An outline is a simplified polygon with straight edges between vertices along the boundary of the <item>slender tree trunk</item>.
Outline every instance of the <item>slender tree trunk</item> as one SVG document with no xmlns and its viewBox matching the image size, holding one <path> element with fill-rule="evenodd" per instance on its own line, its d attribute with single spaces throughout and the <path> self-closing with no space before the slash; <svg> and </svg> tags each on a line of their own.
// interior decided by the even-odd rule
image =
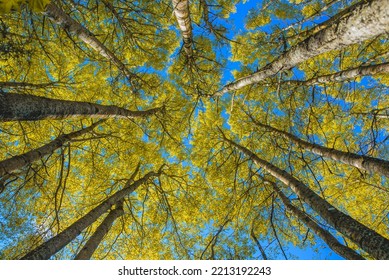
<svg viewBox="0 0 389 280">
<path fill-rule="evenodd" d="M 259 241 L 254 231 L 254 229 L 252 226 L 250 234 L 253 239 L 255 242 L 258 248 L 261 253 L 263 260 L 268 260 L 268 258 L 265 251 Z"/>
<path fill-rule="evenodd" d="M 13 88 L 44 88 L 56 86 L 59 82 L 38 83 L 36 83 L 18 82 L 0 82 L 0 88 L 4 87 Z"/>
<path fill-rule="evenodd" d="M 93 35 L 89 30 L 73 19 L 67 14 L 59 7 L 52 2 L 46 6 L 46 9 L 44 13 L 47 16 L 54 22 L 59 25 L 68 32 L 76 36 L 86 44 L 93 48 L 97 52 L 101 55 L 106 58 L 118 68 L 130 82 L 137 76 L 128 70 L 128 69 L 121 60 Z"/>
<path fill-rule="evenodd" d="M 184 49 L 188 57 L 192 57 L 193 55 L 193 48 L 192 50 L 193 45 L 192 30 L 190 14 L 189 7 L 189 1 L 187 0 L 172 0 L 174 12 L 180 29 L 182 33 L 184 44 Z"/>
<path fill-rule="evenodd" d="M 303 140 L 290 133 L 277 129 L 269 125 L 263 124 L 255 120 L 250 116 L 251 120 L 257 125 L 263 128 L 265 128 L 273 132 L 277 133 L 296 144 L 300 147 L 315 154 L 340 162 L 374 173 L 378 173 L 387 177 L 389 177 L 389 161 L 377 158 L 355 154 L 355 153 L 341 151 L 332 148 L 328 148 L 317 144 L 313 144 Z"/>
<path fill-rule="evenodd" d="M 367 0 L 360 3 L 348 14 L 337 21 L 337 22 L 309 37 L 295 46 L 275 60 L 258 71 L 248 76 L 239 79 L 225 86 L 213 95 L 220 96 L 229 91 L 236 90 L 252 84 L 257 83 L 281 71 L 289 69 L 300 63 L 318 55 L 329 51 L 343 48 L 377 36 L 389 31 L 389 1 L 385 0 Z"/>
<path fill-rule="evenodd" d="M 363 260 L 364 258 L 360 255 L 350 248 L 342 244 L 332 235 L 326 230 L 321 227 L 305 213 L 292 204 L 283 192 L 277 187 L 276 183 L 270 181 L 264 180 L 269 183 L 281 199 L 287 209 L 302 222 L 309 228 L 312 230 L 335 252 L 346 259 L 353 260 Z"/>
<path fill-rule="evenodd" d="M 146 183 L 149 179 L 160 175 L 161 169 L 158 173 L 152 172 L 147 173 L 144 177 L 131 184 L 128 181 L 125 187 L 111 196 L 86 214 L 63 231 L 39 246 L 21 258 L 27 260 L 43 260 L 48 259 L 63 248 L 81 233 L 85 229 L 95 222 L 98 218 L 109 210 L 114 205 L 136 190 L 141 184 Z"/>
<path fill-rule="evenodd" d="M 101 242 L 104 237 L 110 230 L 115 220 L 124 214 L 123 206 L 123 202 L 119 202 L 114 210 L 111 210 L 109 213 L 93 234 L 86 243 L 80 251 L 75 258 L 75 260 L 89 260 Z"/>
<path fill-rule="evenodd" d="M 52 154 L 56 150 L 72 140 L 85 134 L 92 131 L 95 127 L 102 123 L 105 120 L 100 120 L 90 126 L 77 131 L 66 134 L 62 134 L 52 141 L 40 147 L 27 152 L 23 154 L 11 157 L 11 158 L 0 161 L 0 179 L 4 176 L 9 175 L 16 171 L 21 169 L 33 163 L 34 162 L 44 158 L 44 157 Z"/>
<path fill-rule="evenodd" d="M 293 80 L 285 81 L 282 83 L 291 84 L 296 84 L 302 86 L 309 86 L 319 84 L 334 82 L 339 82 L 348 80 L 353 79 L 357 77 L 364 76 L 370 76 L 381 73 L 389 73 L 389 63 L 388 62 L 380 64 L 365 66 L 361 66 L 354 68 L 342 71 L 332 74 L 325 75 L 309 79 L 305 81 L 299 80 Z"/>
<path fill-rule="evenodd" d="M 0 121 L 14 121 L 16 120 L 31 121 L 46 119 L 63 119 L 71 117 L 80 117 L 80 116 L 96 118 L 110 118 L 114 117 L 119 118 L 144 118 L 154 114 L 157 112 L 162 110 L 162 108 L 155 108 L 144 111 L 132 111 L 119 107 L 102 105 L 86 102 L 69 101 L 56 99 L 52 99 L 31 95 L 24 94 L 6 93 L 0 92 Z"/>
<path fill-rule="evenodd" d="M 225 141 L 235 147 L 249 157 L 259 166 L 268 172 L 274 177 L 282 182 L 286 185 L 291 187 L 294 192 L 326 221 L 329 225 L 333 227 L 376 259 L 389 259 L 389 240 L 360 223 L 348 215 L 340 211 L 318 195 L 304 184 L 285 171 L 260 158 L 248 149 L 223 136 Z"/>
</svg>

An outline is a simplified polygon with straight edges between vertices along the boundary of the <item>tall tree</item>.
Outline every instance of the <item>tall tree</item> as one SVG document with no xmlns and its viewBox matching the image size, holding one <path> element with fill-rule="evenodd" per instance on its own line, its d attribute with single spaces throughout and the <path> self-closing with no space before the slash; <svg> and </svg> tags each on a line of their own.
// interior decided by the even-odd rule
<svg viewBox="0 0 389 280">
<path fill-rule="evenodd" d="M 0 109 L 0 120 L 5 121 L 20 120 L 31 121 L 45 119 L 62 119 L 70 117 L 79 117 L 81 116 L 99 118 L 108 118 L 112 117 L 132 119 L 133 118 L 144 118 L 152 115 L 162 110 L 162 108 L 155 108 L 144 111 L 133 111 L 115 106 L 109 106 L 84 102 L 69 101 L 65 100 L 52 99 L 31 95 L 12 93 L 8 93 L 0 92 L 0 98 L 1 102 Z"/>
<path fill-rule="evenodd" d="M 264 179 L 264 183 L 269 183 L 274 190 L 280 198 L 288 210 L 301 221 L 309 228 L 311 229 L 335 252 L 346 259 L 355 260 L 360 260 L 365 259 L 361 255 L 357 253 L 353 250 L 346 246 L 342 244 L 328 231 L 319 226 L 309 215 L 305 213 L 294 205 L 291 202 L 288 198 L 273 181 L 271 181 Z"/>
<path fill-rule="evenodd" d="M 103 239 L 107 232 L 111 229 L 112 225 L 115 221 L 117 219 L 124 214 L 123 206 L 123 202 L 119 202 L 115 207 L 115 209 L 111 210 L 102 222 L 97 228 L 96 230 L 76 256 L 74 259 L 77 260 L 86 260 L 90 259 L 98 246 Z"/>
<path fill-rule="evenodd" d="M 68 32 L 75 35 L 101 55 L 106 58 L 116 66 L 124 75 L 128 79 L 131 84 L 137 76 L 135 74 L 128 70 L 125 64 L 111 51 L 106 47 L 85 27 L 73 19 L 68 15 L 59 7 L 55 3 L 51 3 L 46 6 L 44 14 L 49 17 L 52 21 L 61 26 Z"/>
<path fill-rule="evenodd" d="M 373 173 L 376 172 L 389 178 L 389 161 L 381 159 L 338 150 L 333 148 L 329 148 L 318 144 L 313 144 L 303 140 L 292 134 L 278 129 L 266 124 L 264 124 L 256 120 L 250 115 L 249 116 L 254 124 L 260 127 L 270 131 L 278 134 L 287 139 L 291 141 L 300 147 L 315 154 L 340 162 L 365 170 L 367 170 Z"/>
<path fill-rule="evenodd" d="M 322 217 L 325 221 L 347 237 L 368 253 L 377 259 L 389 259 L 389 240 L 355 220 L 348 215 L 343 213 L 318 195 L 307 186 L 283 170 L 262 159 L 246 148 L 227 138 L 223 134 L 223 139 L 230 144 L 238 149 L 255 162 L 260 167 L 261 167 L 286 185 L 291 187 L 296 194 Z"/>
<path fill-rule="evenodd" d="M 77 131 L 66 134 L 62 134 L 49 143 L 20 155 L 15 156 L 11 158 L 0 161 L 0 178 L 5 176 L 7 177 L 17 170 L 19 170 L 31 164 L 36 161 L 41 160 L 45 157 L 52 154 L 56 150 L 63 146 L 67 143 L 90 132 L 105 120 L 101 120 L 96 122 L 90 126 Z"/>
<path fill-rule="evenodd" d="M 282 71 L 287 70 L 308 59 L 326 52 L 364 41 L 389 31 L 389 14 L 388 16 L 389 5 L 386 0 L 371 0 L 367 1 L 361 1 L 359 5 L 355 6 L 352 12 L 330 26 L 318 32 L 299 43 L 288 51 L 272 62 L 250 75 L 239 79 L 228 84 L 214 94 L 214 96 L 220 96 L 227 92 L 239 89 L 252 84 L 257 83 Z"/>
<path fill-rule="evenodd" d="M 193 42 L 192 27 L 189 8 L 189 1 L 187 0 L 172 0 L 174 14 L 175 14 L 179 27 L 182 33 L 184 44 L 183 48 L 185 52 L 188 57 L 192 57 L 193 55 Z"/>
<path fill-rule="evenodd" d="M 22 259 L 48 259 L 64 247 L 81 233 L 86 228 L 96 221 L 101 215 L 105 213 L 114 205 L 136 190 L 140 186 L 152 178 L 161 175 L 163 165 L 157 172 L 150 172 L 148 173 L 140 179 L 132 183 L 128 181 L 124 188 L 112 195 L 101 203 L 59 234 L 48 240 L 24 256 Z"/>
</svg>

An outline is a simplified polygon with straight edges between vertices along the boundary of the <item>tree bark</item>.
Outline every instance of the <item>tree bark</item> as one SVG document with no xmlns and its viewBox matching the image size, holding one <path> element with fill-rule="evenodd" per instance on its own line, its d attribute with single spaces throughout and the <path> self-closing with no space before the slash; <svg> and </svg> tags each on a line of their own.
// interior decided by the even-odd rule
<svg viewBox="0 0 389 280">
<path fill-rule="evenodd" d="M 281 199 L 287 209 L 302 222 L 309 228 L 318 236 L 335 252 L 346 259 L 353 260 L 363 260 L 364 258 L 360 255 L 350 248 L 342 244 L 331 234 L 326 230 L 321 227 L 305 213 L 301 210 L 294 206 L 282 191 L 277 187 L 276 183 L 269 181 L 265 180 L 265 182 L 268 182 Z"/>
<path fill-rule="evenodd" d="M 90 126 L 77 131 L 66 134 L 62 134 L 52 141 L 40 147 L 27 152 L 23 154 L 11 157 L 11 158 L 0 161 L 0 179 L 4 176 L 9 175 L 16 171 L 21 169 L 24 167 L 29 165 L 38 160 L 42 159 L 46 156 L 52 154 L 56 150 L 72 140 L 85 134 L 92 131 L 95 127 L 102 123 L 105 120 L 100 120 Z"/>
<path fill-rule="evenodd" d="M 381 73 L 389 73 L 389 62 L 380 64 L 365 66 L 361 66 L 354 68 L 342 71 L 332 74 L 325 75 L 309 79 L 305 81 L 299 80 L 291 80 L 285 81 L 282 83 L 289 84 L 295 84 L 301 86 L 309 86 L 319 84 L 335 82 L 339 82 L 348 80 L 363 76 L 370 76 Z"/>
<path fill-rule="evenodd" d="M 193 41 L 192 28 L 189 7 L 189 1 L 187 0 L 172 0 L 173 6 L 173 10 L 183 37 L 184 45 L 184 49 L 188 57 L 192 57 L 193 55 Z"/>
<path fill-rule="evenodd" d="M 336 149 L 330 148 L 325 147 L 317 144 L 313 144 L 303 140 L 290 133 L 277 129 L 269 125 L 263 124 L 257 121 L 250 116 L 251 120 L 257 125 L 261 127 L 269 130 L 273 132 L 277 133 L 296 144 L 300 147 L 317 155 L 332 159 L 332 160 L 353 166 L 363 170 L 366 170 L 372 173 L 378 173 L 389 178 L 389 161 L 377 158 L 355 154 L 355 153 L 341 151 Z"/>
<path fill-rule="evenodd" d="M 155 108 L 144 111 L 133 111 L 115 106 L 109 106 L 86 102 L 69 101 L 65 100 L 53 99 L 31 95 L 0 92 L 0 121 L 32 121 L 46 119 L 63 119 L 71 117 L 80 117 L 80 116 L 96 118 L 109 118 L 113 117 L 118 118 L 144 118 L 152 115 L 163 109 L 161 108 Z"/>
<path fill-rule="evenodd" d="M 282 182 L 287 186 L 290 186 L 297 196 L 305 202 L 329 224 L 373 257 L 377 259 L 389 259 L 389 240 L 367 227 L 357 221 L 348 215 L 343 213 L 314 192 L 301 182 L 285 171 L 260 158 L 248 149 L 223 136 L 224 140 L 242 152 L 254 161 L 254 163 L 268 172 L 274 177 Z"/>
<path fill-rule="evenodd" d="M 97 52 L 102 56 L 106 58 L 118 68 L 131 83 L 133 79 L 137 77 L 134 73 L 130 72 L 121 60 L 93 35 L 89 30 L 73 19 L 67 14 L 59 7 L 52 2 L 47 5 L 44 14 L 48 17 L 55 23 L 59 25 L 69 33 L 76 36 L 86 44 L 93 48 Z"/>
<path fill-rule="evenodd" d="M 52 87 L 56 86 L 59 82 L 38 83 L 36 83 L 18 82 L 0 82 L 0 87 L 19 88 L 43 88 Z"/>
<path fill-rule="evenodd" d="M 53 237 L 30 252 L 20 259 L 27 260 L 43 260 L 48 259 L 63 248 L 81 233 L 85 229 L 95 222 L 98 218 L 109 210 L 114 205 L 136 190 L 140 185 L 147 182 L 152 177 L 160 176 L 161 169 L 157 172 L 149 172 L 142 178 L 130 184 L 130 180 L 126 183 L 125 187 L 111 196 L 86 214 L 59 234 Z"/>
<path fill-rule="evenodd" d="M 300 63 L 318 55 L 329 51 L 343 48 L 377 36 L 389 31 L 389 1 L 385 0 L 369 0 L 362 1 L 348 14 L 329 27 L 319 31 L 298 44 L 272 62 L 251 75 L 241 78 L 225 86 L 214 94 L 214 96 L 220 96 L 229 91 L 236 90 L 252 84 L 257 83 L 281 71 L 290 69 Z"/>
<path fill-rule="evenodd" d="M 114 210 L 111 210 L 109 213 L 93 234 L 86 243 L 80 251 L 75 258 L 75 260 L 89 260 L 101 242 L 104 237 L 110 230 L 115 220 L 124 214 L 123 203 L 119 202 Z"/>
</svg>

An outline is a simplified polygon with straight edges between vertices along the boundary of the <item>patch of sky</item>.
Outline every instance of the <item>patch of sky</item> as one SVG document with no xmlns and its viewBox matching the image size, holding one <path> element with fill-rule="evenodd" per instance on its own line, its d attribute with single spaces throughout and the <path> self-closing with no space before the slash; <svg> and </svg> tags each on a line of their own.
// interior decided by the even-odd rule
<svg viewBox="0 0 389 280">
<path fill-rule="evenodd" d="M 230 115 L 224 107 L 222 111 L 221 110 L 221 115 L 223 119 L 222 129 L 223 128 L 229 130 L 231 129 L 231 127 L 228 123 L 228 121 L 230 117 Z"/>
</svg>

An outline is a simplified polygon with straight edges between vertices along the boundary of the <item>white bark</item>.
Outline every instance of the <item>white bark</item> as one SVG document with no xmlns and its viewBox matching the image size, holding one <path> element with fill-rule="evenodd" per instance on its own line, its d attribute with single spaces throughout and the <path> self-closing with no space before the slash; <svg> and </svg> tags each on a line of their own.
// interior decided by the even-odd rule
<svg viewBox="0 0 389 280">
<path fill-rule="evenodd" d="M 37 161 L 53 153 L 57 149 L 76 138 L 81 136 L 87 133 L 92 131 L 95 127 L 103 122 L 103 119 L 90 126 L 80 130 L 66 134 L 62 134 L 55 139 L 49 142 L 49 143 L 20 155 L 19 155 L 0 161 L 0 178 L 10 175 L 16 171 Z"/>
<path fill-rule="evenodd" d="M 237 90 L 249 85 L 259 82 L 284 70 L 290 69 L 298 64 L 318 55 L 333 50 L 340 49 L 353 44 L 359 43 L 365 40 L 373 38 L 384 33 L 389 32 L 389 0 L 366 0 L 355 6 L 354 10 L 345 16 L 341 18 L 334 24 L 320 31 L 301 42 L 272 62 L 251 75 L 241 78 L 225 86 L 213 95 L 220 96 L 229 91 Z"/>
<path fill-rule="evenodd" d="M 76 21 L 67 14 L 59 7 L 52 2 L 46 6 L 44 14 L 48 17 L 54 22 L 59 25 L 63 28 L 68 32 L 76 36 L 86 44 L 93 48 L 97 52 L 101 55 L 106 58 L 118 68 L 125 76 L 131 83 L 136 76 L 134 73 L 130 72 L 121 60 L 92 34 L 89 30 Z"/>
<path fill-rule="evenodd" d="M 149 172 L 142 178 L 131 184 L 129 180 L 125 187 L 111 196 L 103 202 L 90 211 L 59 234 L 53 237 L 30 252 L 21 258 L 24 260 L 43 260 L 48 259 L 67 245 L 85 229 L 97 220 L 102 215 L 105 213 L 114 205 L 137 189 L 141 185 L 147 182 L 151 178 L 160 175 L 161 170 L 158 173 L 154 172 Z"/>
<path fill-rule="evenodd" d="M 282 83 L 290 84 L 294 84 L 308 86 L 319 84 L 329 83 L 334 82 L 340 82 L 357 78 L 363 76 L 371 76 L 376 74 L 385 73 L 389 73 L 389 63 L 387 62 L 381 64 L 365 66 L 361 66 L 354 68 L 337 72 L 333 74 L 324 75 L 309 79 L 305 81 L 299 80 L 293 80 L 285 81 Z"/>
<path fill-rule="evenodd" d="M 248 157 L 252 159 L 257 166 L 262 168 L 275 178 L 291 188 L 296 195 L 306 203 L 320 216 L 330 225 L 376 259 L 389 259 L 389 240 L 373 230 L 360 223 L 348 215 L 339 210 L 324 199 L 318 195 L 303 183 L 285 171 L 262 159 L 248 149 L 227 138 L 223 135 L 223 139 L 242 152 Z"/>
<path fill-rule="evenodd" d="M 172 0 L 173 6 L 173 10 L 183 37 L 184 45 L 184 49 L 188 57 L 192 57 L 193 55 L 193 47 L 192 28 L 189 7 L 189 1 L 187 0 Z"/>
<path fill-rule="evenodd" d="M 389 161 L 377 158 L 361 155 L 356 154 L 322 146 L 317 144 L 313 144 L 303 140 L 290 133 L 280 130 L 269 125 L 263 124 L 255 120 L 250 116 L 251 120 L 257 125 L 261 127 L 269 130 L 276 133 L 298 145 L 300 147 L 317 155 L 332 159 L 332 160 L 353 166 L 363 170 L 366 170 L 372 173 L 376 172 L 389 178 Z"/>
</svg>

